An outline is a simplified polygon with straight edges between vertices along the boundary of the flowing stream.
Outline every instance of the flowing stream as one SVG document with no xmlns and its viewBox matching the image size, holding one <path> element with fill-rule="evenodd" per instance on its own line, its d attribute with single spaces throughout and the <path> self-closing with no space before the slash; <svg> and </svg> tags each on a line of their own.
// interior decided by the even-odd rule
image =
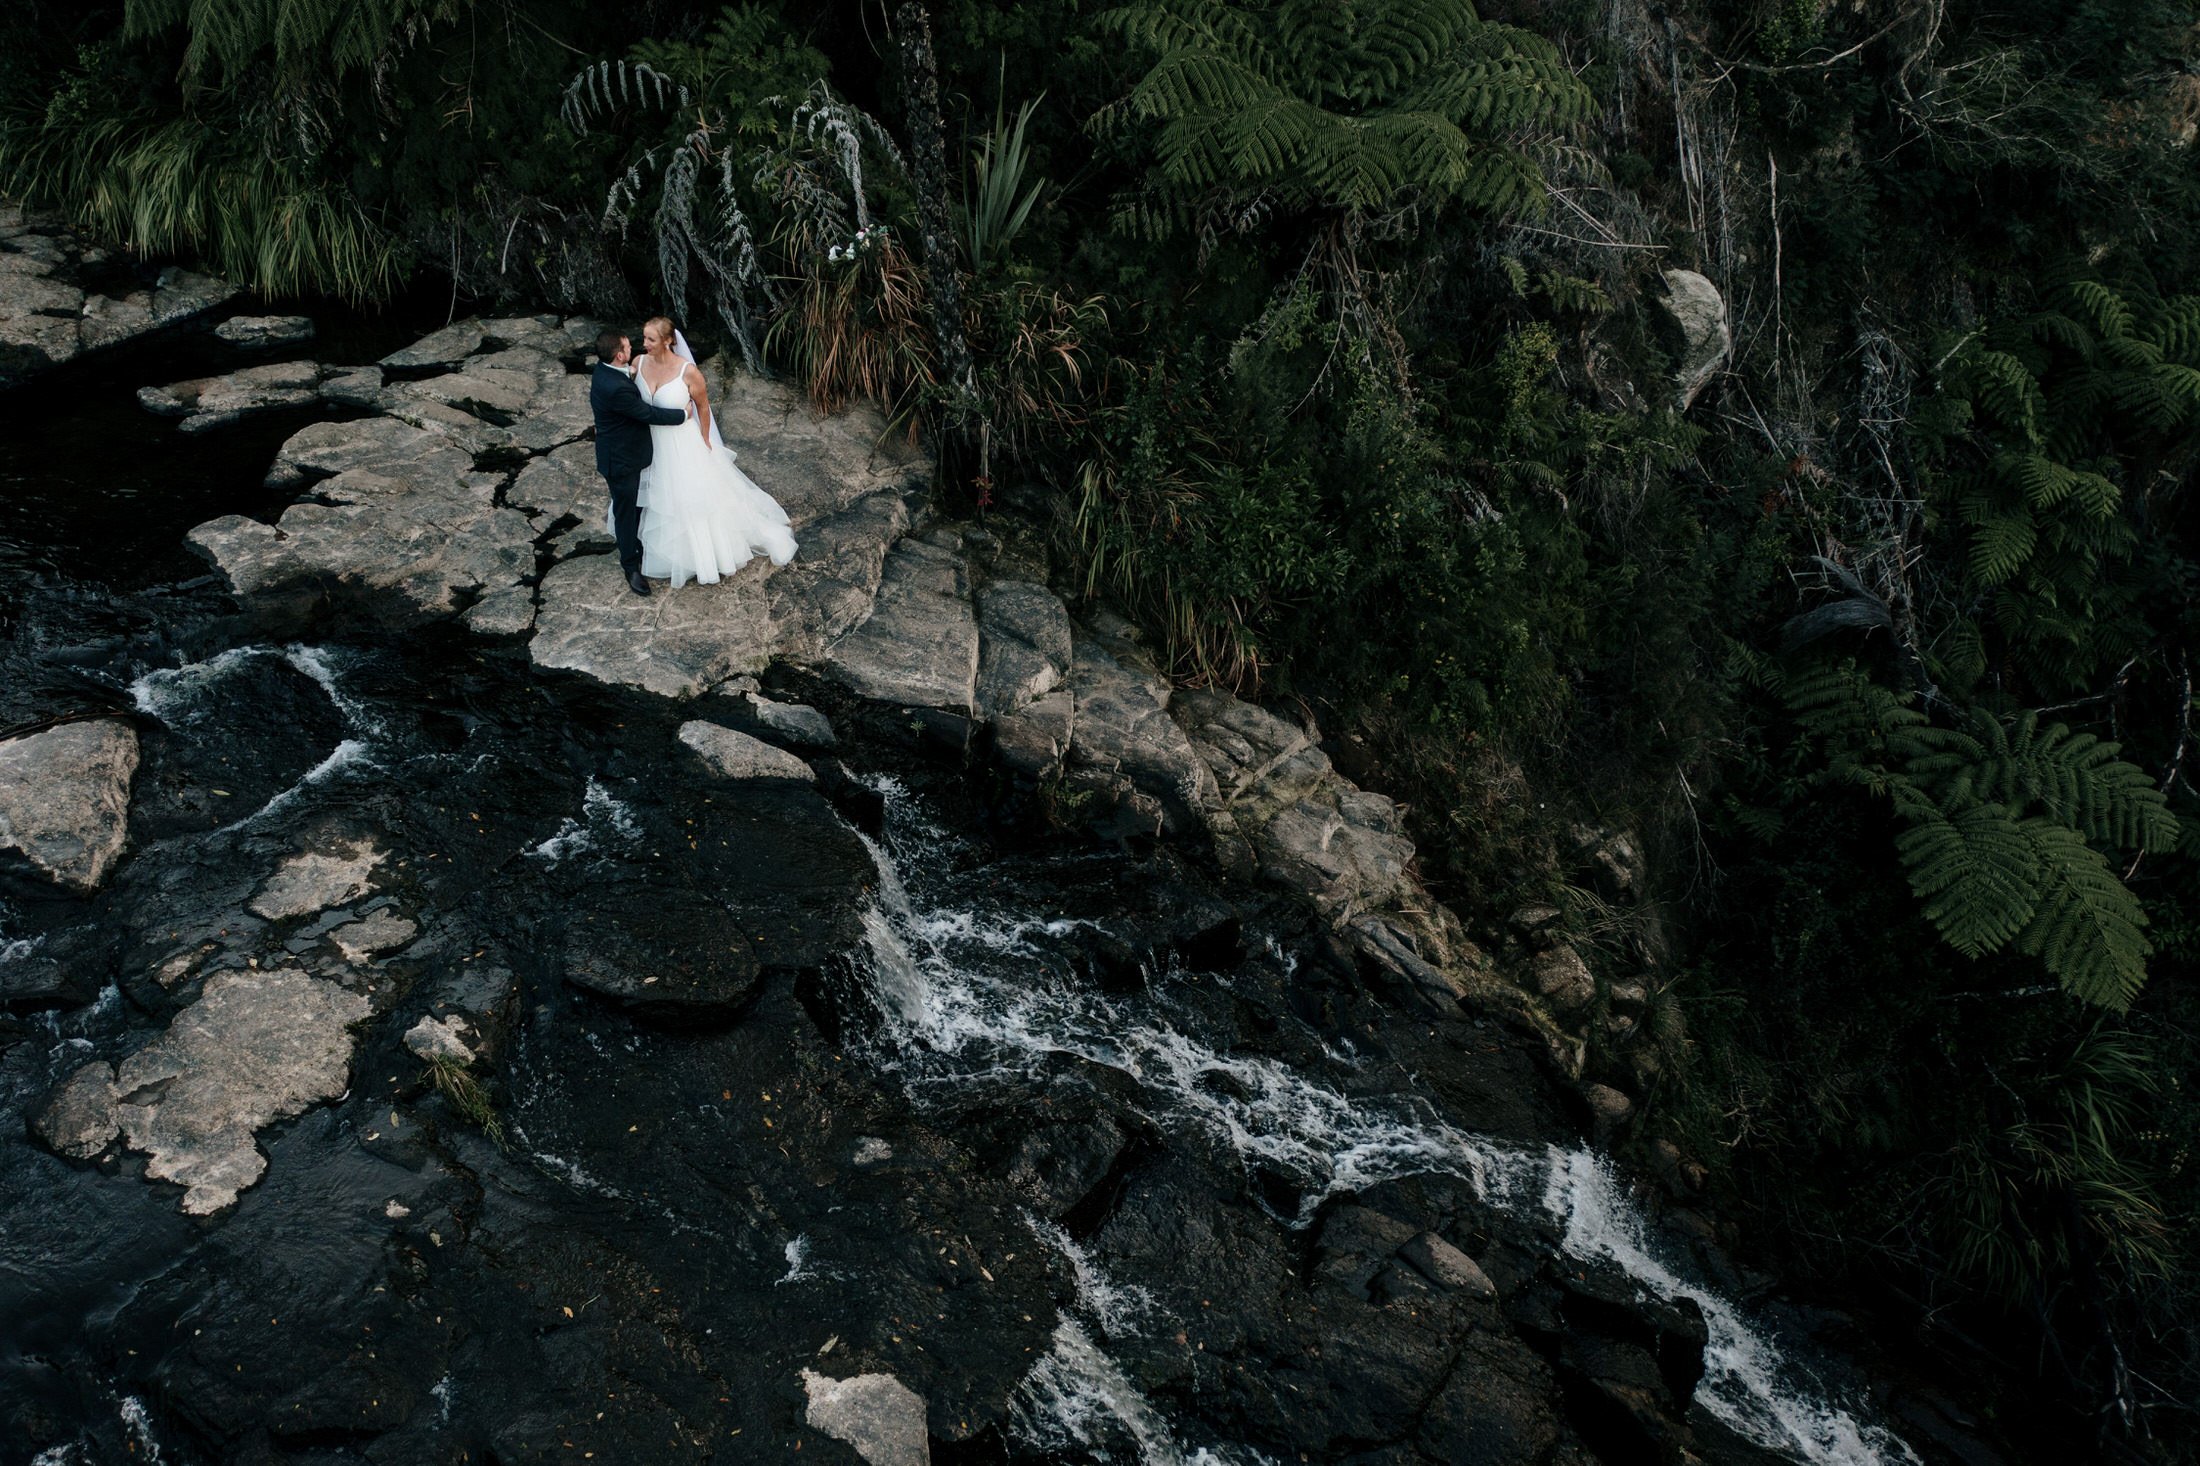
<svg viewBox="0 0 2200 1466">
<path fill-rule="evenodd" d="M 1173 1004 L 1165 985 L 1152 997 L 1115 998 L 1059 979 L 1068 922 L 1034 920 L 971 897 L 991 883 L 946 857 L 960 843 L 893 779 L 878 779 L 888 810 L 884 843 L 870 842 L 884 879 L 865 926 L 872 976 L 886 1018 L 875 1062 L 899 1075 L 915 1099 L 977 1085 L 1032 1086 L 1065 1054 L 1135 1079 L 1155 1121 L 1199 1132 L 1235 1153 L 1247 1169 L 1286 1176 L 1300 1196 L 1282 1223 L 1303 1227 L 1326 1198 L 1404 1176 L 1434 1171 L 1469 1179 L 1490 1200 L 1511 1211 L 1539 1210 L 1560 1225 L 1569 1255 L 1615 1264 L 1653 1295 L 1695 1300 L 1708 1325 L 1707 1371 L 1696 1396 L 1701 1407 L 1749 1440 L 1815 1466 L 1886 1466 L 1918 1459 L 1902 1440 L 1784 1350 L 1763 1323 L 1687 1274 L 1636 1208 L 1607 1161 L 1586 1148 L 1516 1151 L 1463 1134 L 1415 1098 L 1355 1096 L 1274 1059 L 1217 1053 L 1192 1034 L 1198 1015 Z M 1069 1237 L 1048 1229 L 1080 1279 L 1080 1317 L 1062 1320 L 1051 1352 L 1025 1381 L 1016 1419 L 1034 1445 L 1120 1451 L 1127 1441 L 1147 1466 L 1265 1459 L 1245 1448 L 1214 1444 L 1188 1450 L 1095 1339 L 1141 1331 L 1151 1306 L 1136 1285 L 1107 1280 Z M 951 883 L 925 874 L 954 871 Z"/>
</svg>

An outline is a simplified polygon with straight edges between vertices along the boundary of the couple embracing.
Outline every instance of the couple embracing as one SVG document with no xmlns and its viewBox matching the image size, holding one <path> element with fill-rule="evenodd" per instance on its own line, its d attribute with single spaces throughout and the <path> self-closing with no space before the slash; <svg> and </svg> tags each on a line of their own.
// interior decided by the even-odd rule
<svg viewBox="0 0 2200 1466">
<path fill-rule="evenodd" d="M 597 466 L 610 488 L 612 530 L 627 583 L 635 595 L 650 595 L 650 578 L 714 583 L 733 574 L 755 554 L 764 553 L 776 566 L 792 560 L 797 546 L 785 511 L 735 466 L 735 456 L 723 441 L 709 407 L 707 386 L 685 342 L 667 318 L 655 317 L 644 326 L 642 355 L 635 359 L 627 335 L 612 329 L 599 334 L 589 396 L 595 421 Z"/>
</svg>

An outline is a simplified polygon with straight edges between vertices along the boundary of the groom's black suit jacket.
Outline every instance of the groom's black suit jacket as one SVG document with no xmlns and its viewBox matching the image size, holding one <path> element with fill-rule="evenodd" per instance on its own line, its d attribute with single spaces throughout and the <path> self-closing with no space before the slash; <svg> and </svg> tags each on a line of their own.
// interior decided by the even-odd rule
<svg viewBox="0 0 2200 1466">
<path fill-rule="evenodd" d="M 591 373 L 590 400 L 596 429 L 595 448 L 598 471 L 608 479 L 637 474 L 652 463 L 653 453 L 649 425 L 678 426 L 687 420 L 683 410 L 655 407 L 645 401 L 632 378 L 609 364 L 599 362 Z"/>
</svg>

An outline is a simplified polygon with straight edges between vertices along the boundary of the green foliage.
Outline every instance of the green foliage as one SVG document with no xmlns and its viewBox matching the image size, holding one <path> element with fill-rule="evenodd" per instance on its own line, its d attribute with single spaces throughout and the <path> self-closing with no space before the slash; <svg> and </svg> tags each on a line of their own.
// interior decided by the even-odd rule
<svg viewBox="0 0 2200 1466">
<path fill-rule="evenodd" d="M 1024 179 L 1031 166 L 1031 152 L 1025 133 L 1042 95 L 1022 104 L 1012 125 L 1006 117 L 1004 101 L 997 110 L 991 132 L 981 137 L 971 159 L 975 188 L 967 191 L 958 219 L 965 254 L 974 269 L 982 270 L 997 263 L 1020 235 L 1045 187 L 1044 179 L 1035 179 L 1026 187 Z"/>
<path fill-rule="evenodd" d="M 1847 663 L 1808 665 L 1782 678 L 1784 698 L 1803 730 L 1826 748 L 1826 778 L 1859 786 L 1889 800 L 1902 827 L 1894 846 L 1925 914 L 1951 947 L 1973 959 L 2006 948 L 2037 958 L 2074 997 L 2119 1011 L 2129 1006 L 2145 980 L 2145 912 L 2091 842 L 2158 853 L 2174 847 L 2178 828 L 2165 799 L 2141 770 L 2119 759 L 2117 746 L 2025 713 L 2010 723 L 1973 709 L 1956 728 L 1936 727 L 1904 697 L 1880 688 Z"/>
<path fill-rule="evenodd" d="M 1364 211 L 1452 199 L 1495 215 L 1531 210 L 1540 203 L 1541 179 L 1532 144 L 1587 117 L 1590 97 L 1543 37 L 1479 21 L 1469 0 L 1282 0 L 1260 5 L 1226 0 L 1156 0 L 1107 11 L 1098 24 L 1154 61 L 1128 96 L 1095 118 L 1101 128 L 1158 123 L 1153 145 L 1160 178 L 1178 201 L 1218 191 L 1229 195 L 1273 194 L 1299 207 Z"/>
<path fill-rule="evenodd" d="M 2041 309 L 1991 325 L 1945 348 L 1940 397 L 1926 414 L 1936 502 L 1968 539 L 1966 572 L 2018 670 L 2038 689 L 2055 694 L 2082 683 L 2105 662 L 2129 656 L 2139 637 L 2128 608 L 2144 568 L 2134 563 L 2140 542 L 2134 502 L 2159 484 L 2188 473 L 2200 449 L 2200 296 L 2160 296 L 2141 275 L 2113 284 L 2086 270 L 2052 291 Z"/>
<path fill-rule="evenodd" d="M 144 115 L 85 115 L 70 92 L 61 94 L 50 109 L 65 120 L 55 127 L 23 121 L 0 130 L 0 188 L 40 205 L 58 206 L 95 237 L 121 241 L 146 254 L 195 256 L 217 272 L 275 297 L 321 291 L 355 300 L 379 298 L 394 286 L 403 268 L 403 250 L 344 191 L 308 177 L 258 148 L 249 136 L 197 115 L 158 120 Z"/>
<path fill-rule="evenodd" d="M 2093 1270 L 2096 1247 L 2112 1259 L 2120 1275 L 2160 1279 L 2171 1265 L 2167 1223 L 2141 1140 L 2164 1091 L 2157 1056 L 2126 1035 L 2094 1028 L 2053 1062 L 2028 1064 L 2010 1076 L 1993 1122 L 1958 1143 L 1930 1190 L 1955 1269 L 2010 1300 L 2023 1302 L 2041 1278 L 2082 1276 Z"/>
<path fill-rule="evenodd" d="M 428 29 L 452 21 L 470 7 L 471 0 L 125 0 L 123 33 L 128 40 L 142 41 L 179 28 L 187 35 L 181 70 L 189 77 L 215 80 L 245 76 L 264 60 L 271 61 L 275 75 L 287 84 L 302 84 L 312 78 L 340 80 L 353 71 L 374 70 Z"/>
</svg>

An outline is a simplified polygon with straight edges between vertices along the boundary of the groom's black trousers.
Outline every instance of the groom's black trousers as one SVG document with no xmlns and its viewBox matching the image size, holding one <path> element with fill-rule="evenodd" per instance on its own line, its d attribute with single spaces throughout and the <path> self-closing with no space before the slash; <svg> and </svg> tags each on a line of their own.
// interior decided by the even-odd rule
<svg viewBox="0 0 2200 1466">
<path fill-rule="evenodd" d="M 630 575 L 639 571 L 642 561 L 642 549 L 639 537 L 640 509 L 638 503 L 639 471 L 606 475 L 611 497 L 614 530 L 622 570 Z"/>
</svg>

